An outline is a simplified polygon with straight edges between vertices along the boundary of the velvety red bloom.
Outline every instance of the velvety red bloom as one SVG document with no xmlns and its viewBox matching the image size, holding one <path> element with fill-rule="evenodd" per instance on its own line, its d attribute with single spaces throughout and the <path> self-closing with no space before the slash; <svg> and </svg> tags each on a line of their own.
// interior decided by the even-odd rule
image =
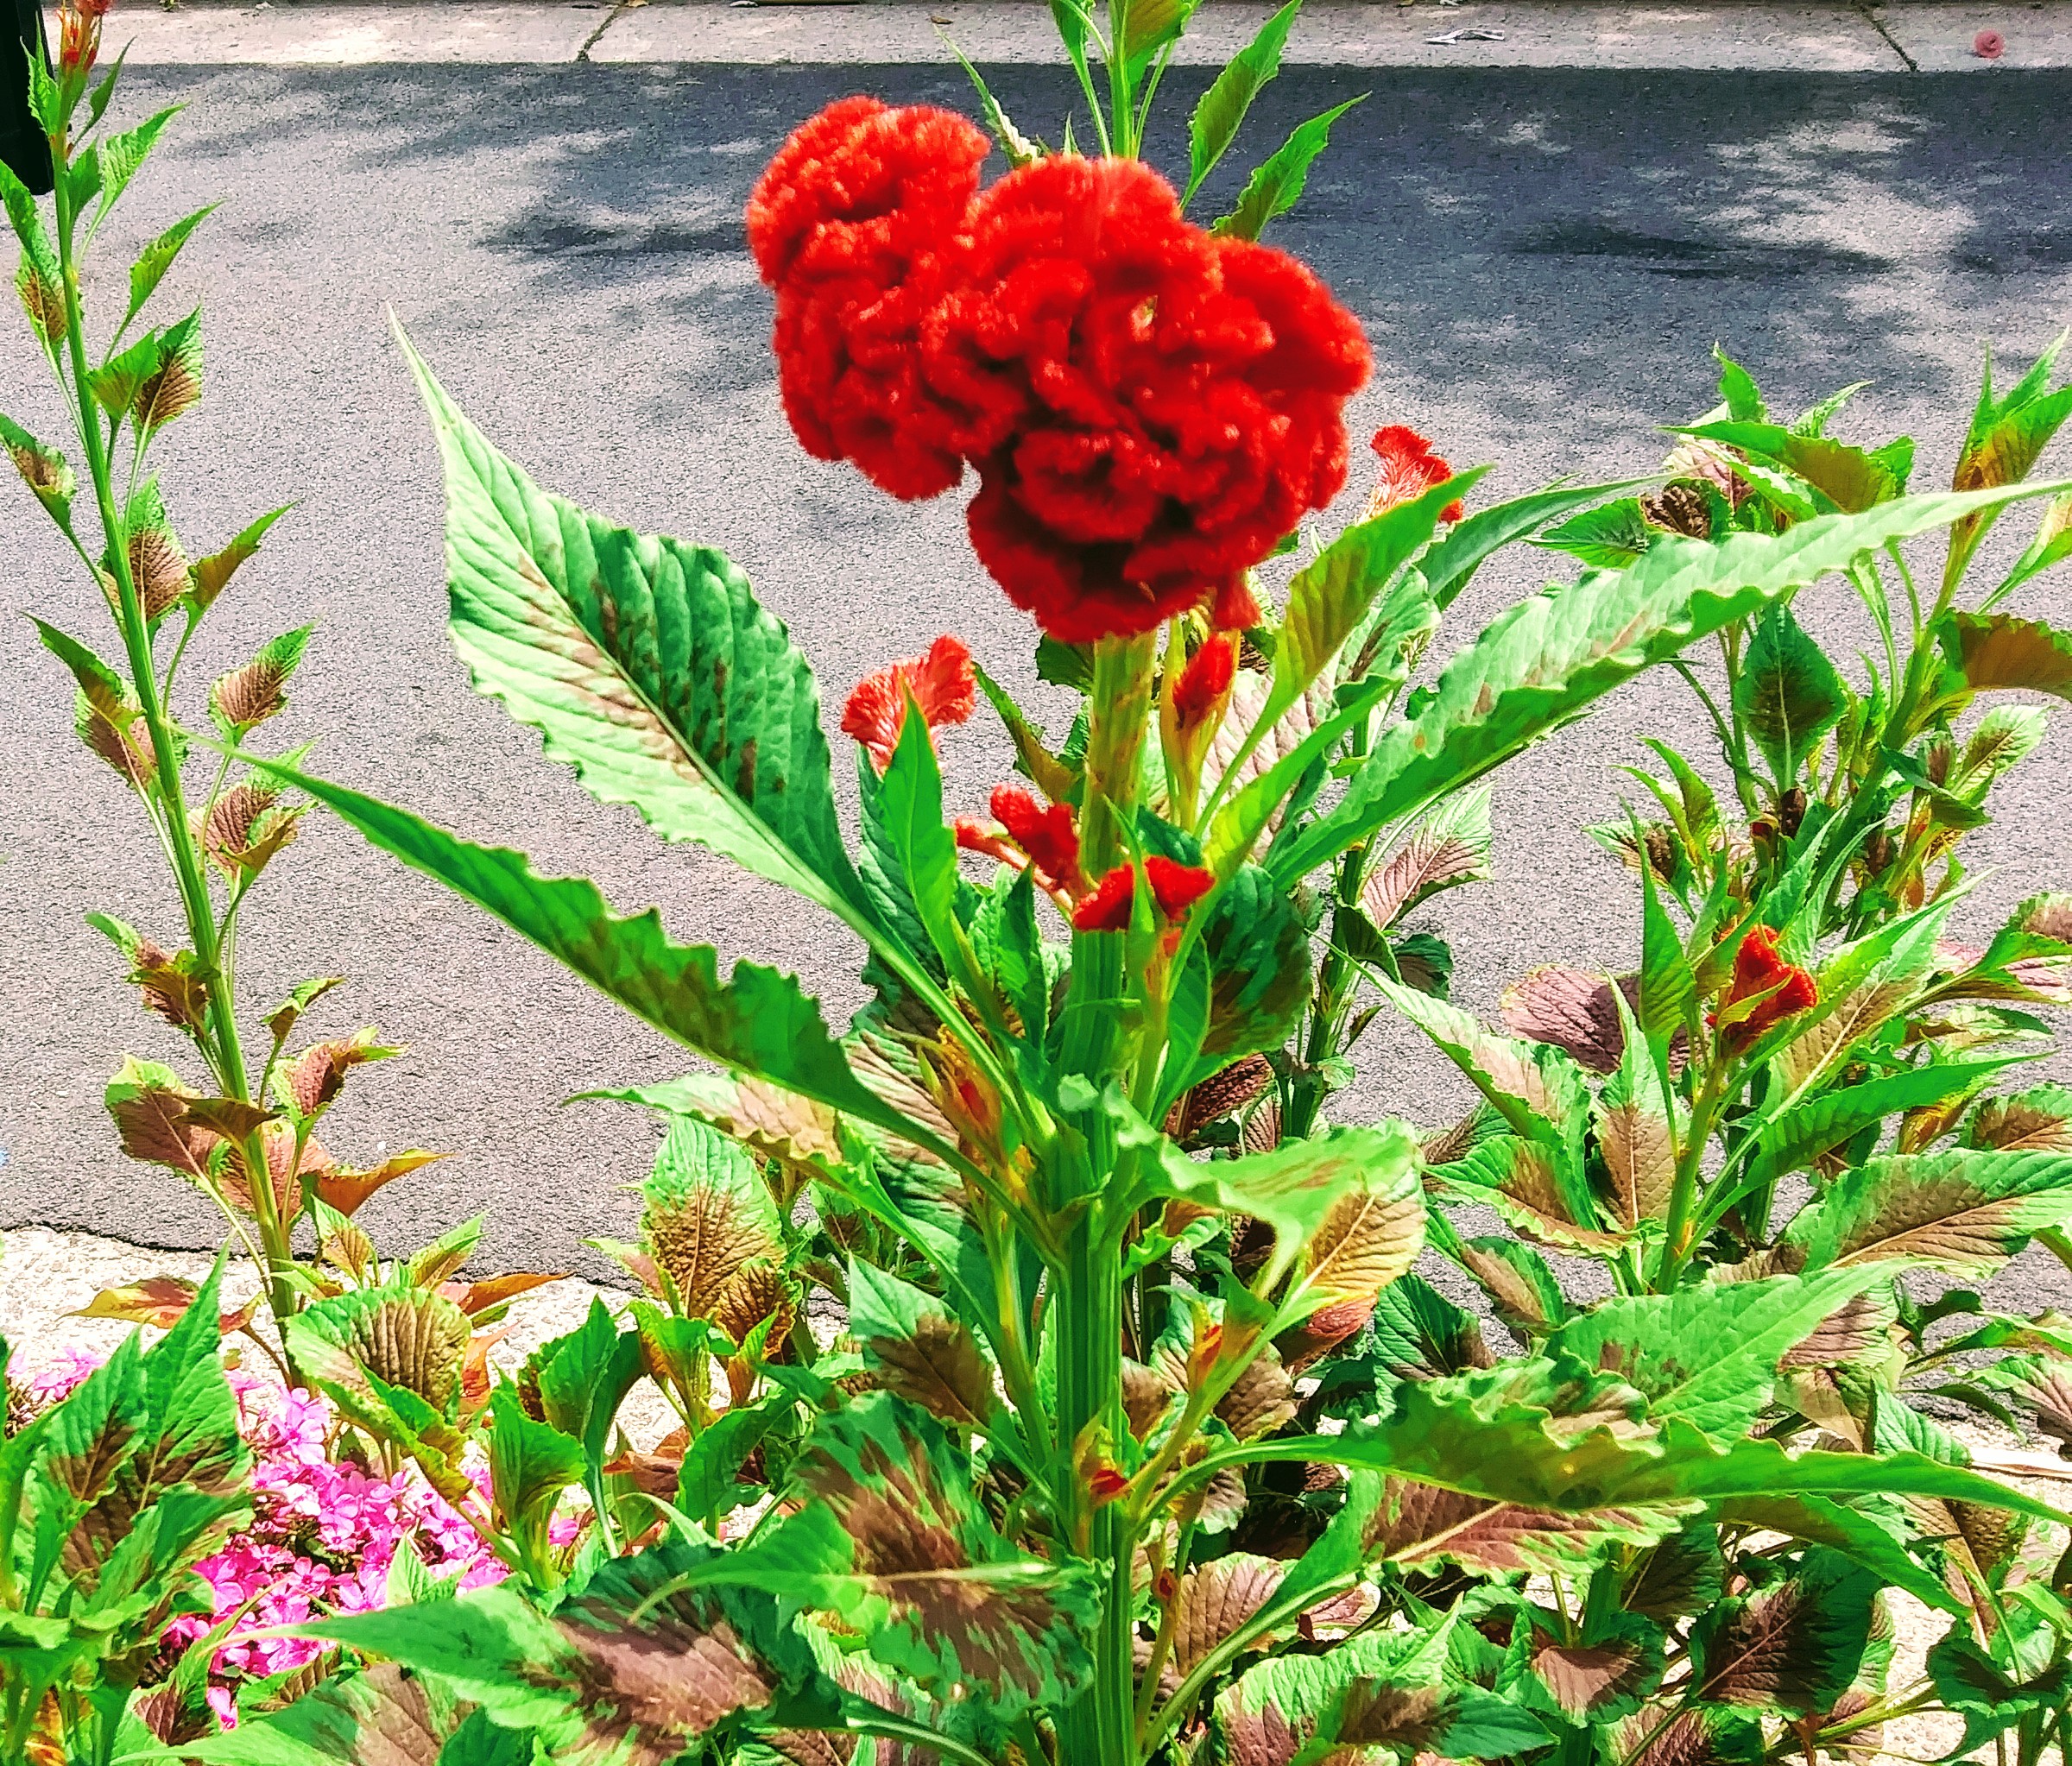
<svg viewBox="0 0 2072 1766">
<path fill-rule="evenodd" d="M 1403 502 L 1415 499 L 1454 476 L 1449 464 L 1434 451 L 1430 442 L 1412 429 L 1400 425 L 1386 426 L 1376 432 L 1370 445 L 1382 465 L 1366 516 L 1369 520 Z M 1443 523 L 1461 520 L 1464 505 L 1457 499 L 1446 506 L 1438 518 Z"/>
<path fill-rule="evenodd" d="M 1160 855 L 1150 855 L 1144 861 L 1144 870 L 1159 912 L 1168 920 L 1178 920 L 1215 885 L 1213 874 L 1203 868 L 1184 865 Z M 1134 901 L 1135 874 L 1132 867 L 1124 864 L 1110 870 L 1073 913 L 1074 928 L 1082 931 L 1113 931 L 1128 930 Z"/>
<path fill-rule="evenodd" d="M 1115 867 L 1103 877 L 1093 892 L 1077 905 L 1071 918 L 1075 930 L 1088 932 L 1127 930 L 1129 926 L 1134 898 L 1135 878 L 1132 867 L 1127 865 Z"/>
<path fill-rule="evenodd" d="M 1160 855 L 1150 855 L 1143 861 L 1146 874 L 1159 911 L 1168 919 L 1177 920 L 1214 886 L 1214 874 L 1203 867 L 1188 866 Z"/>
<path fill-rule="evenodd" d="M 865 96 L 833 104 L 793 132 L 759 180 L 746 214 L 749 243 L 763 280 L 777 292 L 775 346 L 786 413 L 804 446 L 818 458 L 853 460 L 880 487 L 903 499 L 934 495 L 957 483 L 962 459 L 928 444 L 916 419 L 929 407 L 918 353 L 919 325 L 944 289 L 944 253 L 955 251 L 988 147 L 984 135 L 956 114 L 925 106 L 894 110 Z"/>
<path fill-rule="evenodd" d="M 1772 928 L 1757 925 L 1746 935 L 1736 953 L 1731 985 L 1721 1014 L 1740 1002 L 1768 993 L 1747 1018 L 1729 1026 L 1726 1034 L 1728 1047 L 1735 1051 L 1753 1044 L 1762 1033 L 1784 1019 L 1807 1010 L 1817 1003 L 1817 987 L 1813 978 L 1804 968 L 1785 962 L 1778 952 L 1778 932 Z"/>
<path fill-rule="evenodd" d="M 869 750 L 880 773 L 889 764 L 899 739 L 910 694 L 931 729 L 967 721 L 974 710 L 976 685 L 969 649 L 956 637 L 944 634 L 923 655 L 901 660 L 863 679 L 852 692 L 845 705 L 841 728 Z"/>
<path fill-rule="evenodd" d="M 1200 724 L 1229 691 L 1234 678 L 1237 646 L 1235 637 L 1227 633 L 1216 633 L 1188 662 L 1174 685 L 1173 715 L 1184 731 Z"/>
<path fill-rule="evenodd" d="M 1052 635 L 1074 643 L 1150 628 L 1178 612 L 1241 591 L 1243 572 L 1342 484 L 1346 466 L 1342 404 L 1364 382 L 1370 359 L 1357 323 L 1301 263 L 1251 242 L 1215 239 L 1181 218 L 1172 189 L 1139 161 L 1053 156 L 1001 180 L 975 205 L 961 286 L 925 331 L 929 382 L 947 402 L 963 402 L 971 419 L 953 439 L 978 465 L 982 488 L 967 514 L 974 548 L 991 575 Z M 1218 607 L 1226 617 L 1248 611 L 1247 596 Z"/>
<path fill-rule="evenodd" d="M 991 812 L 1035 867 L 1045 887 L 1077 893 L 1085 887 L 1079 864 L 1079 842 L 1071 806 L 1060 804 L 1041 808 L 1029 792 L 1004 784 L 995 788 L 989 801 Z"/>
</svg>

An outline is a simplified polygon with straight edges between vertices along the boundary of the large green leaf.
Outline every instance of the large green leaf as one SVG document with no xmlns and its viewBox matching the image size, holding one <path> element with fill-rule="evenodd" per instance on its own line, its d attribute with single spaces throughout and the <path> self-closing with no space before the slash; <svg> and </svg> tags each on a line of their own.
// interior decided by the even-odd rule
<svg viewBox="0 0 2072 1766">
<path fill-rule="evenodd" d="M 433 422 L 446 476 L 450 630 L 477 691 L 499 699 L 515 718 L 542 733 L 549 755 L 569 763 L 600 801 L 631 804 L 665 839 L 698 841 L 850 918 L 856 916 L 859 894 L 837 820 L 817 684 L 784 627 L 757 603 L 742 573 L 716 550 L 616 527 L 540 487 L 491 445 L 458 408 L 406 341 L 405 347 Z"/>
<path fill-rule="evenodd" d="M 1625 679 L 1726 625 L 1885 545 L 2043 489 L 2019 486 L 1969 494 L 1899 498 L 1860 515 L 1837 515 L 1805 522 L 1777 538 L 1739 533 L 1715 544 L 1665 537 L 1627 571 L 1594 574 L 1519 602 L 1449 663 L 1423 709 L 1382 735 L 1334 809 L 1272 852 L 1270 867 L 1281 882 L 1301 877 L 1387 823 L 1490 769 L 1576 715 Z"/>
<path fill-rule="evenodd" d="M 1651 1416 L 1682 1418 L 1719 1443 L 1739 1440 L 1768 1404 L 1779 1360 L 1848 1300 L 1892 1273 L 1874 1265 L 1826 1272 L 1819 1276 L 1690 1287 L 1670 1294 L 1610 1299 L 1556 1331 L 1546 1347 L 1550 1355 L 1567 1351 L 1586 1365 L 1616 1373 L 1646 1396 Z"/>
<path fill-rule="evenodd" d="M 935 1297 L 891 1274 L 852 1258 L 849 1272 L 850 1306 L 849 1329 L 867 1364 L 877 1372 L 888 1390 L 951 1422 L 967 1428 L 982 1428 L 996 1405 L 992 1371 L 971 1328 Z"/>
<path fill-rule="evenodd" d="M 2021 1248 L 2031 1233 L 2072 1220 L 2072 1152 L 1961 1150 L 1934 1154 L 1899 1155 L 1875 1159 L 1847 1170 L 1791 1222 L 1785 1241 L 1804 1252 L 1807 1268 L 1898 1261 L 1959 1275 L 1989 1275 Z"/>
<path fill-rule="evenodd" d="M 1843 1145 L 1866 1128 L 1899 1113 L 1967 1095 L 2010 1063 L 2005 1057 L 1969 1063 L 1931 1063 L 1819 1094 L 1786 1109 L 1761 1126 L 1743 1174 L 1747 1187 L 1762 1186 L 1805 1166 L 1826 1151 Z"/>
<path fill-rule="evenodd" d="M 711 1744 L 777 1722 L 786 1698 L 816 1678 L 807 1646 L 782 1619 L 769 1595 L 703 1583 L 720 1555 L 709 1547 L 673 1544 L 605 1561 L 582 1587 L 548 1613 L 506 1585 L 437 1603 L 396 1607 L 305 1627 L 305 1632 L 408 1662 L 483 1707 L 502 1725 L 535 1729 L 551 1758 L 583 1762 L 584 1766 L 661 1766 L 701 1741 Z M 838 1702 L 831 1687 L 821 1687 L 818 1700 L 831 1716 Z"/>
<path fill-rule="evenodd" d="M 1450 529 L 1418 561 L 1435 604 L 1443 611 L 1456 600 L 1483 563 L 1502 546 L 1520 539 L 1572 511 L 1633 488 L 1639 480 L 1582 485 L 1556 486 L 1473 512 Z"/>
<path fill-rule="evenodd" d="M 1776 1583 L 1721 1602 L 1703 1616 L 1695 1631 L 1696 1696 L 1706 1703 L 1801 1716 L 1828 1712 L 1855 1680 L 1872 1627 L 1879 1578 L 1841 1554 L 1815 1548 L 1792 1574 Z"/>
<path fill-rule="evenodd" d="M 1331 128 L 1344 113 L 1363 100 L 1361 94 L 1299 124 L 1280 148 L 1254 172 L 1233 211 L 1217 220 L 1212 230 L 1219 235 L 1255 240 L 1272 219 L 1292 207 L 1303 193 L 1309 167 L 1328 143 Z"/>
<path fill-rule="evenodd" d="M 798 1485 L 815 1500 L 754 1544 L 712 1567 L 714 1578 L 828 1611 L 869 1640 L 872 1654 L 890 1668 L 937 1691 L 963 1684 L 1004 1707 L 1055 1707 L 1081 1687 L 1092 1666 L 1084 1643 L 1099 1608 L 1098 1585 L 1090 1567 L 1033 1559 L 996 1532 L 974 1492 L 975 1466 L 929 1414 L 886 1392 L 874 1392 L 818 1420 L 793 1472 Z"/>
<path fill-rule="evenodd" d="M 1449 1625 L 1435 1632 L 1368 1632 L 1340 1644 L 1322 1656 L 1286 1656 L 1254 1667 L 1218 1697 L 1215 1709 L 1216 1725 L 1233 1766 L 1290 1766 L 1298 1759 L 1321 1759 L 1345 1749 L 1351 1757 L 1367 1757 L 1366 1750 L 1390 1748 L 1399 1759 L 1423 1753 L 1462 1760 L 1501 1758 L 1533 1750 L 1550 1739 L 1544 1725 L 1515 1702 L 1455 1677 L 1448 1671 Z"/>
<path fill-rule="evenodd" d="M 1733 690 L 1734 705 L 1782 787 L 1791 784 L 1816 741 L 1840 718 L 1849 697 L 1841 677 L 1821 647 L 1802 629 L 1787 605 L 1774 604 L 1757 626 Z"/>
<path fill-rule="evenodd" d="M 460 1724 L 454 1699 L 438 1680 L 422 1677 L 393 1662 L 383 1662 L 358 1674 L 330 1676 L 276 1712 L 256 1718 L 248 1714 L 236 1729 L 180 1745 L 176 1756 L 212 1766 L 439 1766 L 443 1747 Z"/>
<path fill-rule="evenodd" d="M 627 918 L 612 912 L 595 885 L 584 879 L 542 879 L 521 852 L 461 841 L 408 812 L 346 788 L 251 755 L 250 764 L 317 798 L 378 846 L 488 911 L 648 1023 L 685 1045 L 748 1076 L 761 1078 L 912 1138 L 923 1133 L 858 1081 L 816 1007 L 793 977 L 743 960 L 723 985 L 712 947 L 682 945 L 668 938 L 655 909 Z"/>
<path fill-rule="evenodd" d="M 1883 1493 L 1932 1495 L 2058 1519 L 2058 1511 L 1984 1475 L 1911 1452 L 1873 1454 L 1788 1450 L 1772 1440 L 1746 1439 L 1721 1449 L 1682 1419 L 1670 1418 L 1658 1429 L 1634 1428 L 1644 1403 L 1630 1386 L 1589 1373 L 1573 1362 L 1541 1359 L 1431 1381 L 1406 1382 L 1393 1390 L 1390 1411 L 1374 1422 L 1355 1424 L 1338 1435 L 1274 1438 L 1214 1453 L 1184 1474 L 1190 1480 L 1209 1477 L 1226 1465 L 1268 1460 L 1321 1461 L 1379 1471 L 1486 1499 L 1565 1512 L 1791 1492 L 1844 1497 Z"/>
<path fill-rule="evenodd" d="M 1190 173 L 1182 199 L 1184 204 L 1191 198 L 1230 145 L 1254 98 L 1278 73 L 1283 48 L 1303 0 L 1291 0 L 1267 21 L 1249 44 L 1226 64 L 1195 108 L 1190 121 Z"/>
</svg>

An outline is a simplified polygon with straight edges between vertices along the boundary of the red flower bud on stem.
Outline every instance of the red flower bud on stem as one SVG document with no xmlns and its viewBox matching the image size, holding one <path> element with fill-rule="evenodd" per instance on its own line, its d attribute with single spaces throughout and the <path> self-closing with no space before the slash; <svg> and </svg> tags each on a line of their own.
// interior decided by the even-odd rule
<svg viewBox="0 0 2072 1766">
<path fill-rule="evenodd" d="M 1778 954 L 1777 930 L 1759 924 L 1747 932 L 1736 953 L 1731 984 L 1725 1002 L 1709 1020 L 1715 1025 L 1744 1001 L 1757 1000 L 1752 1009 L 1726 1026 L 1723 1041 L 1728 1050 L 1735 1054 L 1753 1045 L 1764 1032 L 1785 1018 L 1812 1008 L 1818 1000 L 1817 985 L 1804 968 L 1786 963 Z"/>
<path fill-rule="evenodd" d="M 880 773 L 889 765 L 902 728 L 909 696 L 918 706 L 932 733 L 936 728 L 967 722 L 975 706 L 976 684 L 969 651 L 958 638 L 944 634 L 922 655 L 900 660 L 862 680 L 850 696 L 842 717 L 842 729 L 866 747 Z"/>
</svg>

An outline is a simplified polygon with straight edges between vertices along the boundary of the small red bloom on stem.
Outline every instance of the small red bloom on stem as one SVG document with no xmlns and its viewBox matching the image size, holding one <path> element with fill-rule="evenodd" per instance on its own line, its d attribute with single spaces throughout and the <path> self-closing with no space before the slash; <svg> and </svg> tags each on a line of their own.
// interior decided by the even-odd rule
<svg viewBox="0 0 2072 1766">
<path fill-rule="evenodd" d="M 1767 926 L 1756 926 L 1747 934 L 1736 953 L 1730 990 L 1715 1021 L 1741 1002 L 1765 995 L 1748 1014 L 1726 1028 L 1725 1044 L 1730 1052 L 1737 1052 L 1753 1044 L 1766 1031 L 1785 1018 L 1811 1008 L 1818 1000 L 1817 987 L 1813 978 L 1804 968 L 1785 962 L 1778 952 L 1778 931 Z"/>
<path fill-rule="evenodd" d="M 1190 659 L 1174 686 L 1173 715 L 1183 734 L 1204 722 L 1231 689 L 1238 646 L 1235 637 L 1228 633 L 1216 633 Z"/>
<path fill-rule="evenodd" d="M 1193 904 L 1214 886 L 1214 874 L 1203 867 L 1188 866 L 1160 855 L 1150 855 L 1144 861 L 1144 871 L 1159 913 L 1169 921 L 1178 921 Z M 1128 930 L 1134 901 L 1135 872 L 1130 865 L 1121 865 L 1109 871 L 1073 913 L 1073 927 L 1079 931 L 1113 931 Z"/>
<path fill-rule="evenodd" d="M 1079 841 L 1070 805 L 1059 804 L 1042 809 L 1029 792 L 1004 784 L 993 790 L 989 804 L 993 815 L 1036 867 L 1038 878 L 1046 890 L 1078 894 L 1086 887 L 1079 866 Z"/>
<path fill-rule="evenodd" d="M 93 66 L 98 54 L 101 34 L 101 20 L 110 9 L 113 0 L 68 0 L 60 7 L 60 70 L 61 73 L 84 73 Z"/>
<path fill-rule="evenodd" d="M 1117 1466 L 1104 1460 L 1090 1461 L 1085 1469 L 1088 1493 L 1096 1508 L 1117 1499 L 1128 1487 L 1129 1479 Z"/>
<path fill-rule="evenodd" d="M 1434 451 L 1430 442 L 1407 426 L 1387 426 L 1376 432 L 1370 445 L 1382 465 L 1366 515 L 1369 520 L 1399 504 L 1414 499 L 1454 476 L 1449 464 Z M 1464 514 L 1463 504 L 1458 499 L 1448 504 L 1438 517 L 1442 522 L 1459 521 Z"/>
<path fill-rule="evenodd" d="M 968 648 L 954 636 L 944 635 L 921 656 L 903 659 L 865 678 L 852 692 L 845 705 L 841 728 L 867 748 L 880 773 L 888 766 L 899 741 L 909 695 L 919 707 L 932 733 L 936 728 L 967 722 L 975 706 L 976 683 Z"/>
</svg>

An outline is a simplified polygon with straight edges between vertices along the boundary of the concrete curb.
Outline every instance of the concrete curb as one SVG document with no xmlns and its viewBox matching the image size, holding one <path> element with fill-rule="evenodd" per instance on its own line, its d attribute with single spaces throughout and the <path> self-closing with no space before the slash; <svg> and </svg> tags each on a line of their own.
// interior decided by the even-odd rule
<svg viewBox="0 0 2072 1766">
<path fill-rule="evenodd" d="M 879 0 L 879 4 L 748 4 L 725 0 L 466 0 L 424 6 L 392 0 L 262 0 L 252 7 L 186 0 L 174 9 L 127 6 L 109 21 L 110 44 L 130 43 L 130 61 L 137 66 L 639 63 L 746 65 L 943 64 L 952 60 L 944 35 L 981 64 L 1062 62 L 1046 8 L 1023 0 Z M 1688 5 L 1602 3 L 1598 0 L 1460 0 L 1460 3 L 1388 4 L 1387 0 L 1315 0 L 1298 21 L 1284 58 L 1288 65 L 1365 67 L 1575 68 L 1804 73 L 1976 72 L 2072 67 L 2072 9 L 2028 0 L 1835 0 L 1814 4 L 1754 0 Z M 1216 0 L 1199 12 L 1178 60 L 1216 66 L 1244 44 L 1273 9 L 1257 0 Z M 1999 32 L 2006 53 L 1991 61 L 1972 53 L 1979 31 Z"/>
</svg>

